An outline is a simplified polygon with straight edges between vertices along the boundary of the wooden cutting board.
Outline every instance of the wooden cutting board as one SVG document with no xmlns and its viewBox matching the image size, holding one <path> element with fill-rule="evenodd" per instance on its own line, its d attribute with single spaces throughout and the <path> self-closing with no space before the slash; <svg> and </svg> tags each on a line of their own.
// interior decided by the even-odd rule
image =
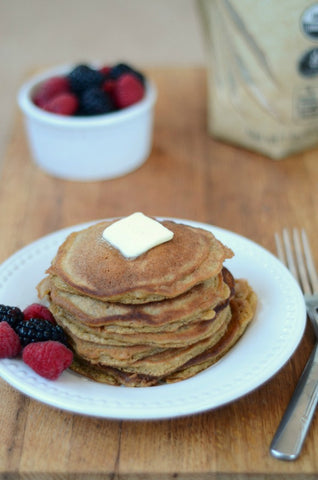
<svg viewBox="0 0 318 480">
<path fill-rule="evenodd" d="M 109 181 L 86 183 L 64 181 L 47 176 L 34 165 L 30 157 L 21 118 L 18 111 L 3 163 L 0 181 L 0 262 L 33 240 L 58 229 L 87 221 L 142 211 L 146 214 L 182 218 L 206 222 L 242 234 L 274 252 L 274 233 L 284 227 L 302 226 L 306 228 L 318 263 L 317 216 L 318 194 L 318 150 L 314 149 L 280 161 L 274 161 L 260 155 L 213 140 L 206 132 L 206 71 L 198 68 L 148 68 L 147 73 L 157 85 L 159 94 L 156 110 L 153 151 L 145 165 L 127 176 Z M 294 463 L 281 462 L 270 457 L 269 445 L 313 344 L 313 334 L 309 325 L 297 351 L 277 375 L 255 391 L 228 405 L 198 415 L 159 421 L 120 421 L 92 418 L 56 409 L 28 398 L 1 380 L 0 399 L 0 478 L 21 479 L 189 479 L 309 479 L 318 478 L 318 418 L 314 419 L 301 457 Z"/>
</svg>

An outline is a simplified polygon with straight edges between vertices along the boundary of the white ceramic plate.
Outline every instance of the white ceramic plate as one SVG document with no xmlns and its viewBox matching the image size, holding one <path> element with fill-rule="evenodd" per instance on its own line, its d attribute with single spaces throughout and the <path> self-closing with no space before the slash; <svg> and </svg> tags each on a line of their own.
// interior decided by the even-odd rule
<svg viewBox="0 0 318 480">
<path fill-rule="evenodd" d="M 270 253 L 260 246 L 245 238 L 229 231 L 205 224 L 181 220 L 176 220 L 212 231 L 222 242 L 233 249 L 235 256 L 225 264 L 237 278 L 247 278 L 257 294 L 259 300 L 256 316 L 244 335 L 235 346 L 226 356 L 213 366 L 191 378 L 175 384 L 144 388 L 133 388 L 109 386 L 88 380 L 70 371 L 65 371 L 57 381 L 47 381 L 36 374 L 19 359 L 4 359 L 0 361 L 0 376 L 18 390 L 35 399 L 55 407 L 76 413 L 106 418 L 127 419 L 152 419 L 169 418 L 196 413 L 215 408 L 232 401 L 257 388 L 275 374 L 286 362 L 293 353 L 302 337 L 305 325 L 306 312 L 302 294 L 297 284 L 287 269 Z M 35 287 L 42 278 L 58 247 L 70 232 L 84 228 L 89 224 L 83 224 L 55 232 L 36 241 L 15 253 L 0 266 L 0 303 L 24 307 L 37 300 Z"/>
</svg>

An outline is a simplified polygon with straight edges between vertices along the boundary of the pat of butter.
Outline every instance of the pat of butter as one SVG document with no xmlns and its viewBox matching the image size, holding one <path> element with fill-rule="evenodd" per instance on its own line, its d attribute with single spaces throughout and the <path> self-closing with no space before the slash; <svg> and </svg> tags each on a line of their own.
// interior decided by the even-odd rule
<svg viewBox="0 0 318 480">
<path fill-rule="evenodd" d="M 134 258 L 139 256 L 152 248 L 168 241 L 172 239 L 174 234 L 160 223 L 154 219 L 150 218 L 139 212 L 137 212 L 116 222 L 115 222 L 108 227 L 103 231 L 103 238 L 122 253 L 126 258 Z"/>
</svg>

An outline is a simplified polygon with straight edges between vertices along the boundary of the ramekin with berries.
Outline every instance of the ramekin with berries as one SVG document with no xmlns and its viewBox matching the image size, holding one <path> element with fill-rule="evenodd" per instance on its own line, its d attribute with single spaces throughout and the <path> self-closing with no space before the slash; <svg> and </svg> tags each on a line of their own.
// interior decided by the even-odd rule
<svg viewBox="0 0 318 480">
<path fill-rule="evenodd" d="M 151 152 L 154 114 L 154 107 L 157 96 L 156 88 L 143 72 L 126 63 L 111 65 L 94 66 L 84 63 L 71 66 L 61 66 L 34 77 L 23 85 L 18 94 L 18 103 L 23 113 L 32 156 L 38 166 L 51 175 L 69 180 L 86 181 L 102 180 L 117 177 L 133 171 L 145 162 Z"/>
</svg>

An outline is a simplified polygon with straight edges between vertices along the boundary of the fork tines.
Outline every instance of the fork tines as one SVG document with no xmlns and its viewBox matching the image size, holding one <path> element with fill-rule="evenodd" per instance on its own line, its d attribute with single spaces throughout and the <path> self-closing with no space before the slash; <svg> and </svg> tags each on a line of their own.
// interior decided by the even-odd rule
<svg viewBox="0 0 318 480">
<path fill-rule="evenodd" d="M 278 257 L 289 269 L 301 286 L 305 294 L 309 295 L 313 293 L 318 293 L 318 279 L 311 251 L 306 233 L 303 228 L 299 234 L 298 229 L 294 228 L 292 234 L 292 240 L 287 229 L 284 229 L 282 235 L 282 242 L 279 234 L 275 233 L 275 238 Z"/>
</svg>

